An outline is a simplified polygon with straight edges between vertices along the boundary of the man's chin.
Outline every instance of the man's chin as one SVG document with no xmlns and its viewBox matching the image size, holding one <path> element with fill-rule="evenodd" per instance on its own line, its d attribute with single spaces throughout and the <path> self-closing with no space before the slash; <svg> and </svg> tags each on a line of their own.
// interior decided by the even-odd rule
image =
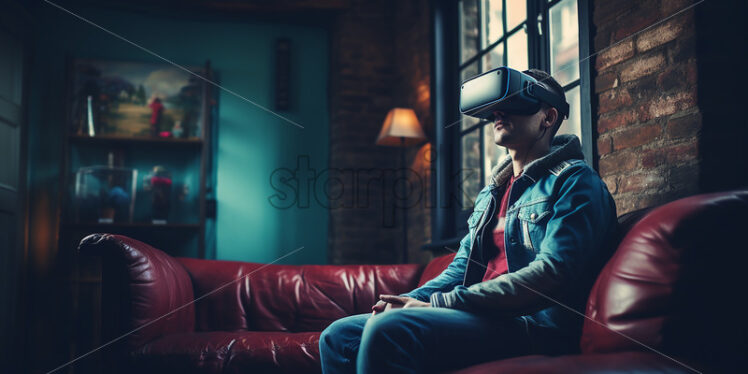
<svg viewBox="0 0 748 374">
<path fill-rule="evenodd" d="M 509 140 L 506 136 L 502 136 L 500 135 L 498 136 L 494 136 L 494 143 L 498 146 L 502 147 L 506 147 L 510 145 L 510 138 Z"/>
</svg>

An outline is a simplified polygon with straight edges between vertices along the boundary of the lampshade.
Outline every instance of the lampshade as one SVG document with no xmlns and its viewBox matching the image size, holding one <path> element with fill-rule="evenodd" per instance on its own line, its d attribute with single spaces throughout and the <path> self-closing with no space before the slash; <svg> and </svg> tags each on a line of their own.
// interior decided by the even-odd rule
<svg viewBox="0 0 748 374">
<path fill-rule="evenodd" d="M 408 108 L 394 108 L 389 111 L 383 124 L 382 128 L 376 141 L 376 145 L 394 146 L 398 146 L 402 145 L 401 138 L 403 138 L 405 146 L 416 144 L 427 138 L 424 133 L 414 111 Z"/>
</svg>

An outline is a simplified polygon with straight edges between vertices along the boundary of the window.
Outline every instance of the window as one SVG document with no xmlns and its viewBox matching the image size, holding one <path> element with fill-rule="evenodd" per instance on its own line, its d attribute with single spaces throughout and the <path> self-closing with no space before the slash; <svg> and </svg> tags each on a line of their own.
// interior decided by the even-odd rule
<svg viewBox="0 0 748 374">
<path fill-rule="evenodd" d="M 576 134 L 584 145 L 587 161 L 591 159 L 590 130 L 590 119 L 582 117 L 582 91 L 589 98 L 587 74 L 582 74 L 583 69 L 580 64 L 580 29 L 587 30 L 586 24 L 580 23 L 578 0 L 460 0 L 457 5 L 456 33 L 456 46 L 458 50 L 457 77 L 460 82 L 483 72 L 505 65 L 521 71 L 530 68 L 538 68 L 549 72 L 564 88 L 570 108 L 569 118 L 564 121 L 557 134 Z M 454 132 L 452 150 L 458 154 L 455 158 L 459 172 L 459 182 L 457 198 L 456 221 L 458 232 L 465 224 L 465 219 L 470 212 L 477 194 L 489 182 L 491 168 L 507 156 L 506 150 L 493 144 L 493 131 L 488 122 L 457 114 L 459 129 Z M 587 7 L 588 1 L 579 0 L 579 5 Z M 450 108 L 458 108 L 455 101 Z M 585 10 L 581 19 L 585 19 L 587 14 Z M 583 41 L 583 47 L 587 50 L 587 43 Z"/>
</svg>

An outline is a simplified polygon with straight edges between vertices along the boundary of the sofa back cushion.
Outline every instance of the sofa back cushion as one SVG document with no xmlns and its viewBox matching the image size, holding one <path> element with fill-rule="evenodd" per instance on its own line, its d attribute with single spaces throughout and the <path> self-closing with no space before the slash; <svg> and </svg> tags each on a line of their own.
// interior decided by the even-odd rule
<svg viewBox="0 0 748 374">
<path fill-rule="evenodd" d="M 423 284 L 439 275 L 441 272 L 445 270 L 455 257 L 456 253 L 450 253 L 436 257 L 429 262 L 422 273 L 418 282 L 418 287 L 422 286 Z"/>
<path fill-rule="evenodd" d="M 724 349 L 727 342 L 744 342 L 736 345 L 745 348 L 746 325 L 726 327 L 725 311 L 739 310 L 737 296 L 732 294 L 734 285 L 745 284 L 744 276 L 748 255 L 743 234 L 748 226 L 748 191 L 731 191 L 699 195 L 671 202 L 653 210 L 635 224 L 621 242 L 616 252 L 603 269 L 592 290 L 587 304 L 581 346 L 583 353 L 596 353 L 632 350 L 646 350 L 645 346 L 692 357 L 706 355 L 721 356 L 735 348 Z"/>
<path fill-rule="evenodd" d="M 244 330 L 301 332 L 306 331 L 320 331 L 335 320 L 349 315 L 369 312 L 381 293 L 398 294 L 412 290 L 416 285 L 423 266 L 416 264 L 382 265 L 281 265 L 179 258 L 192 277 L 196 298 L 211 293 L 196 303 L 196 329 L 200 331 L 240 331 Z"/>
</svg>

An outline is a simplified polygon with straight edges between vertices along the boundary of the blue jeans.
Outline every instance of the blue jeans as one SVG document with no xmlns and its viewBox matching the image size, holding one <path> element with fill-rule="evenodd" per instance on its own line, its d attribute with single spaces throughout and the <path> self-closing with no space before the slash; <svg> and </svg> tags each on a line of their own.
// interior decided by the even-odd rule
<svg viewBox="0 0 748 374">
<path fill-rule="evenodd" d="M 410 373 L 451 370 L 498 359 L 529 354 L 531 350 L 526 323 L 522 318 L 495 318 L 450 308 L 417 308 L 393 309 L 373 315 L 369 313 L 348 316 L 335 321 L 322 332 L 319 344 L 322 370 L 324 374 L 339 373 Z"/>
</svg>

